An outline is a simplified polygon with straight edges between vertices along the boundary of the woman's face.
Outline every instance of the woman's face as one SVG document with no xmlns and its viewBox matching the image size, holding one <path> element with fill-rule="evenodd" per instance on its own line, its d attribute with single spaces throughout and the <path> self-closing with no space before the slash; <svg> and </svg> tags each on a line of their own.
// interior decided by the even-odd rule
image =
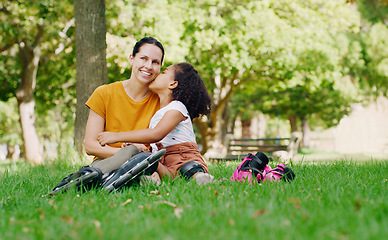
<svg viewBox="0 0 388 240">
<path fill-rule="evenodd" d="M 151 90 L 157 93 L 158 92 L 162 91 L 171 90 L 174 85 L 175 80 L 175 76 L 174 65 L 170 65 L 172 66 L 167 67 L 163 72 L 159 74 L 155 80 L 151 82 L 151 83 L 149 86 L 150 90 Z"/>
<path fill-rule="evenodd" d="M 156 78 L 160 71 L 161 67 L 161 61 L 163 54 L 160 48 L 153 44 L 143 44 L 140 48 L 138 53 L 134 56 L 130 55 L 130 63 L 132 66 L 132 75 L 140 81 L 146 84 L 150 83 L 150 82 Z"/>
</svg>

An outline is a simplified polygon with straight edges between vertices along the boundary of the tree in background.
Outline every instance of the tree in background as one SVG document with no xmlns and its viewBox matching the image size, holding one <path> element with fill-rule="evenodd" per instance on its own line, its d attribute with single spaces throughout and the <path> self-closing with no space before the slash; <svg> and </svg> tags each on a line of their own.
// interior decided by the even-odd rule
<svg viewBox="0 0 388 240">
<path fill-rule="evenodd" d="M 87 116 L 86 100 L 98 85 L 129 78 L 130 68 L 128 57 L 136 41 L 145 36 L 154 36 L 162 42 L 166 51 L 165 66 L 182 61 L 191 62 L 201 74 L 214 101 L 213 109 L 209 118 L 196 120 L 195 124 L 203 145 L 203 153 L 212 148 L 217 148 L 222 142 L 225 126 L 232 125 L 235 117 L 230 114 L 244 114 L 247 120 L 258 109 L 276 117 L 290 120 L 292 130 L 310 126 L 332 126 L 346 112 L 350 102 L 362 100 L 361 94 L 373 93 L 377 95 L 387 90 L 386 57 L 386 27 L 387 23 L 383 13 L 372 23 L 360 19 L 356 6 L 335 0 L 322 1 L 308 0 L 289 1 L 283 0 L 243 1 L 211 0 L 185 1 L 128 1 L 114 0 L 106 2 L 107 46 L 106 56 L 108 80 L 104 79 L 104 55 L 96 55 L 99 61 L 84 63 L 103 67 L 96 70 L 89 69 L 88 79 L 78 84 L 86 84 L 92 75 L 96 82 L 92 85 L 78 86 L 85 94 L 76 99 L 74 24 L 73 5 L 68 1 L 43 0 L 38 3 L 23 1 L 1 2 L 0 9 L 2 34 L 0 48 L 0 69 L 3 74 L 0 78 L 0 95 L 2 102 L 15 96 L 23 75 L 22 61 L 19 56 L 20 46 L 31 46 L 38 31 L 36 26 L 42 23 L 44 31 L 34 93 L 37 133 L 41 139 L 62 140 L 62 132 L 67 132 L 74 127 L 73 122 L 77 103 L 83 113 L 77 114 L 77 125 L 74 130 L 78 150 L 82 147 L 84 126 Z M 105 42 L 102 38 L 104 27 L 102 22 L 98 29 L 88 28 L 84 31 L 97 31 L 94 36 L 86 37 L 80 40 L 99 38 L 96 51 L 102 54 Z M 84 7 L 102 9 L 101 5 L 93 2 Z M 9 123 L 5 114 L 0 117 L 2 127 Z M 385 0 L 368 6 L 384 6 Z M 370 4 L 378 1 L 349 1 Z M 2 135 L 11 133 L 7 131 L 0 131 Z M 363 11 L 362 16 L 368 15 L 368 11 Z M 360 5 L 358 10 L 366 9 Z M 78 1 L 74 4 L 86 3 Z M 7 101 L 11 104 L 17 101 Z"/>
<path fill-rule="evenodd" d="M 271 6 L 287 27 L 287 31 L 284 38 L 278 40 L 282 42 L 283 48 L 269 61 L 274 71 L 270 71 L 265 81 L 258 81 L 247 84 L 240 89 L 236 95 L 244 94 L 246 101 L 241 102 L 241 97 L 236 96 L 239 102 L 233 101 L 237 108 L 245 110 L 250 107 L 243 108 L 237 107 L 244 104 L 274 117 L 280 117 L 289 121 L 291 131 L 302 131 L 305 146 L 308 146 L 310 128 L 309 123 L 312 121 L 321 125 L 330 126 L 336 124 L 345 113 L 350 103 L 354 101 L 351 95 L 345 94 L 348 90 L 344 87 L 340 65 L 341 53 L 337 48 L 338 35 L 358 31 L 357 19 L 357 12 L 351 7 L 335 1 L 328 1 L 319 5 L 313 1 L 296 2 L 278 1 Z M 299 128 L 298 122 L 302 123 Z"/>
<path fill-rule="evenodd" d="M 106 33 L 105 10 L 105 0 L 76 0 L 74 3 L 74 12 L 76 23 L 76 58 L 77 62 L 76 66 L 77 78 L 77 103 L 75 124 L 74 128 L 75 132 L 75 142 L 78 153 L 83 153 L 83 145 L 85 132 L 85 128 L 88 116 L 89 110 L 85 105 L 85 103 L 94 90 L 99 86 L 107 82 L 106 48 Z"/>
<path fill-rule="evenodd" d="M 240 94 L 235 90 L 241 87 L 253 91 L 259 86 L 263 90 L 278 92 L 291 92 L 298 86 L 305 91 L 306 96 L 319 95 L 322 87 L 341 92 L 340 86 L 344 85 L 341 80 L 340 61 L 341 57 L 337 45 L 337 37 L 340 33 L 358 30 L 359 16 L 353 7 L 337 1 L 328 1 L 319 5 L 316 1 L 298 1 L 290 3 L 289 1 L 245 1 L 239 2 L 202 0 L 200 1 L 180 1 L 176 2 L 160 1 L 153 2 L 137 1 L 133 3 L 113 2 L 109 4 L 109 9 L 123 9 L 119 12 L 108 10 L 110 16 L 115 16 L 107 23 L 110 25 L 108 37 L 118 42 L 124 39 L 134 42 L 137 36 L 151 35 L 160 39 L 166 48 L 166 63 L 180 61 L 182 55 L 197 68 L 203 78 L 214 101 L 213 109 L 209 119 L 196 119 L 195 124 L 200 134 L 204 152 L 211 146 L 221 145 L 223 128 L 227 125 L 225 116 L 227 104 L 233 94 Z M 321 114 L 321 118 L 334 123 L 347 108 L 350 97 L 343 100 L 322 98 L 320 103 L 316 96 L 307 102 L 305 97 L 294 98 L 294 105 L 285 107 L 282 115 L 294 121 L 291 125 L 295 126 L 297 116 L 308 127 L 307 120 Z M 322 104 L 322 100 L 345 104 L 330 116 L 319 107 L 305 109 L 303 116 L 296 107 L 301 107 L 303 100 L 308 108 L 313 104 L 312 100 L 316 100 L 317 105 Z M 116 52 L 108 45 L 108 64 L 115 65 L 120 72 L 126 72 L 125 68 L 129 68 L 126 57 L 120 61 L 118 49 L 122 49 L 123 45 L 115 44 Z M 277 103 L 286 103 L 286 97 L 279 94 Z M 114 64 L 112 64 L 111 56 L 115 56 Z M 257 100 L 256 106 L 262 106 Z M 139 29 L 134 33 L 132 29 Z"/>
<path fill-rule="evenodd" d="M 106 2 L 106 7 L 107 25 L 107 57 L 109 82 L 124 80 L 130 77 L 130 65 L 128 61 L 130 55 L 136 42 L 146 36 L 152 36 L 156 38 L 163 44 L 165 50 L 164 67 L 174 63 L 184 61 L 189 49 L 186 43 L 181 39 L 185 26 L 182 24 L 186 14 L 186 9 L 181 6 L 181 1 L 177 1 L 173 2 L 165 0 L 153 1 L 125 1 L 118 0 Z"/>
<path fill-rule="evenodd" d="M 14 123 L 18 121 L 17 105 L 17 101 L 15 98 L 11 98 L 6 102 L 0 101 L 0 109 L 2 110 L 0 113 L 0 126 L 2 126 L 0 129 L 0 139 L 7 144 L 7 154 L 4 156 L 0 157 L 0 161 L 4 157 L 6 157 L 15 160 L 19 160 L 19 155 L 17 149 L 18 146 L 22 145 L 21 132 L 20 125 Z"/>
<path fill-rule="evenodd" d="M 359 10 L 362 15 L 362 17 L 373 24 L 380 22 L 386 24 L 384 25 L 388 25 L 388 0 L 349 0 L 349 2 L 352 2 L 357 4 Z"/>
<path fill-rule="evenodd" d="M 269 1 L 263 2 L 242 1 L 238 3 L 227 1 L 197 1 L 188 3 L 185 21 L 186 29 L 182 38 L 189 46 L 190 52 L 186 55 L 186 60 L 192 63 L 198 70 L 205 81 L 213 101 L 212 111 L 208 119 L 197 119 L 195 123 L 202 137 L 203 153 L 211 147 L 219 147 L 223 142 L 221 132 L 226 123 L 222 117 L 227 103 L 238 86 L 247 82 L 258 81 L 264 78 L 272 68 L 269 60 L 279 53 L 280 36 L 286 32 L 280 18 L 273 12 L 269 5 Z"/>
<path fill-rule="evenodd" d="M 371 96 L 388 95 L 388 51 L 387 47 L 388 41 L 388 26 L 381 23 L 377 23 L 373 25 L 369 25 L 367 29 L 364 28 L 360 33 L 351 37 L 350 40 L 345 47 L 347 54 L 343 56 L 344 73 L 352 77 L 353 81 L 358 82 L 362 91 L 364 96 Z"/>
<path fill-rule="evenodd" d="M 50 0 L 45 0 L 37 3 L 32 1 L 3 1 L 0 6 L 1 30 L 2 28 L 1 44 L 0 48 L 4 61 L 1 67 L 4 71 L 0 78 L 1 83 L 2 101 L 6 100 L 11 97 L 16 96 L 18 105 L 22 136 L 24 145 L 24 155 L 27 161 L 33 164 L 43 164 L 43 153 L 42 149 L 35 125 L 35 92 L 37 81 L 38 67 L 43 56 L 48 56 L 55 53 L 50 51 L 61 43 L 65 46 L 67 42 L 66 32 L 63 31 L 67 22 L 71 19 L 67 1 L 58 2 Z M 59 34 L 60 32 L 64 33 L 63 38 Z"/>
<path fill-rule="evenodd" d="M 222 116 L 225 107 L 231 96 L 240 88 L 246 89 L 245 94 L 251 96 L 259 92 L 263 93 L 261 98 L 257 98 L 248 105 L 255 105 L 264 108 L 264 103 L 270 103 L 270 108 L 266 105 L 267 113 L 275 113 L 284 117 L 290 119 L 291 129 L 296 130 L 296 119 L 300 118 L 308 129 L 308 118 L 322 114 L 322 118 L 329 118 L 319 105 L 325 104 L 322 100 L 327 102 L 331 101 L 344 102 L 333 99 L 319 98 L 314 95 L 329 97 L 322 88 L 325 87 L 329 90 L 337 89 L 335 83 L 341 81 L 341 76 L 339 64 L 340 55 L 336 47 L 336 36 L 342 32 L 357 31 L 357 12 L 349 6 L 335 1 L 327 1 L 319 4 L 315 1 L 261 1 L 232 3 L 228 1 L 219 1 L 215 3 L 208 1 L 201 1 L 191 2 L 186 22 L 186 31 L 183 39 L 190 41 L 190 52 L 186 58 L 195 65 L 199 67 L 199 71 L 206 80 L 214 101 L 213 110 L 210 118 L 205 121 L 196 120 L 196 124 L 202 135 L 206 137 L 209 146 L 217 146 L 222 143 L 221 128 L 226 125 Z M 290 92 L 293 98 L 291 103 L 289 97 L 280 93 Z M 337 116 L 330 115 L 332 122 L 339 118 Z M 303 91 L 301 95 L 291 93 L 298 92 L 296 88 Z M 342 112 L 348 105 L 346 101 L 345 106 L 340 108 Z M 205 141 L 205 150 L 207 145 Z"/>
<path fill-rule="evenodd" d="M 369 96 L 375 97 L 381 95 L 388 96 L 388 52 L 387 48 L 388 40 L 388 0 L 352 0 L 357 6 L 362 17 L 361 22 L 361 28 L 359 32 L 343 37 L 340 43 L 343 55 L 342 60 L 343 74 L 350 76 L 352 81 L 358 84 L 363 96 L 370 100 Z"/>
</svg>

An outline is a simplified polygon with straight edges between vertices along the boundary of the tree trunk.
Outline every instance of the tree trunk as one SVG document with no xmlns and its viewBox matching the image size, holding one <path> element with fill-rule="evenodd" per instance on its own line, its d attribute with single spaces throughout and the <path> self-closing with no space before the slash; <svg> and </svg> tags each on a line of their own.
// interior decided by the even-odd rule
<svg viewBox="0 0 388 240">
<path fill-rule="evenodd" d="M 237 77 L 239 73 L 235 71 L 234 77 L 221 79 L 218 69 L 214 77 L 214 81 L 217 87 L 216 87 L 211 95 L 213 101 L 212 108 L 211 112 L 207 118 L 195 119 L 194 122 L 201 136 L 202 142 L 203 147 L 201 152 L 206 158 L 217 157 L 222 157 L 223 154 L 226 154 L 226 146 L 228 135 L 223 136 L 223 127 L 227 124 L 223 116 L 227 103 L 238 85 L 235 85 L 234 81 Z"/>
<path fill-rule="evenodd" d="M 226 105 L 231 96 L 234 91 L 235 85 L 230 85 L 229 87 L 221 88 L 221 87 L 214 91 L 212 97 L 213 101 L 212 110 L 205 123 L 204 118 L 200 119 L 198 118 L 194 120 L 194 122 L 201 136 L 203 148 L 200 154 L 204 154 L 206 158 L 213 157 L 219 157 L 225 154 L 226 137 L 222 137 L 222 129 L 225 124 L 225 119 L 223 119 L 223 115 L 225 110 Z M 219 80 L 219 74 L 215 77 Z"/>
<path fill-rule="evenodd" d="M 231 133 L 232 125 L 231 127 L 229 123 L 231 122 L 229 112 L 228 114 L 228 109 L 229 108 L 225 107 L 222 113 L 222 119 L 223 121 L 221 127 L 221 138 L 223 139 L 227 137 L 227 135 Z"/>
<path fill-rule="evenodd" d="M 296 121 L 297 119 L 295 115 L 292 115 L 288 116 L 288 117 L 291 129 L 291 133 L 294 132 L 298 131 L 297 125 L 297 121 Z"/>
<path fill-rule="evenodd" d="M 85 103 L 96 87 L 108 82 L 107 81 L 106 52 L 106 33 L 105 10 L 105 0 L 74 0 L 74 3 L 76 26 L 75 30 L 76 34 L 76 77 L 77 81 L 76 88 L 76 94 L 77 100 L 75 126 L 75 143 L 77 151 L 81 154 L 83 153 L 83 146 L 85 131 L 89 110 L 85 105 Z"/>
<path fill-rule="evenodd" d="M 267 117 L 261 112 L 257 114 L 258 118 L 257 116 L 258 126 L 257 133 L 255 137 L 258 138 L 265 138 L 265 134 L 267 126 Z"/>
<path fill-rule="evenodd" d="M 13 160 L 14 161 L 18 161 L 20 158 L 20 150 L 18 145 L 13 145 L 7 144 L 7 154 L 6 158 L 9 159 Z"/>
<path fill-rule="evenodd" d="M 303 119 L 302 122 L 302 146 L 305 147 L 310 147 L 310 138 L 311 132 L 308 121 L 305 119 Z"/>
<path fill-rule="evenodd" d="M 24 154 L 26 161 L 32 164 L 37 165 L 43 164 L 43 149 L 41 145 L 36 131 L 35 124 L 34 108 L 35 106 L 34 93 L 36 85 L 36 78 L 41 52 L 40 44 L 44 33 L 44 25 L 38 25 L 38 32 L 34 39 L 35 41 L 31 46 L 27 40 L 20 41 L 19 46 L 19 54 L 23 69 L 21 82 L 16 91 L 16 95 L 18 102 L 20 121 L 22 132 L 22 136 L 24 143 Z"/>
<path fill-rule="evenodd" d="M 246 119 L 248 120 L 241 120 L 242 128 L 242 138 L 249 138 L 247 139 L 251 138 L 251 129 L 250 131 L 251 123 L 251 119 Z"/>
</svg>

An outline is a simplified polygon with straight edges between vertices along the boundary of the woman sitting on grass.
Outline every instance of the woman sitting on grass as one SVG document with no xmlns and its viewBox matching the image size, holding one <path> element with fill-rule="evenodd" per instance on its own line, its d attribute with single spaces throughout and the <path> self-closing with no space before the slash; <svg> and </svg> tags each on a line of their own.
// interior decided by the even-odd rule
<svg viewBox="0 0 388 240">
<path fill-rule="evenodd" d="M 211 100 L 202 79 L 192 65 L 188 63 L 181 63 L 172 65 L 167 68 L 149 85 L 149 89 L 159 96 L 161 109 L 155 113 L 150 122 L 149 129 L 145 129 L 126 132 L 104 132 L 99 134 L 98 139 L 99 143 L 103 146 L 118 142 L 145 143 L 143 144 L 151 143 L 153 153 L 162 148 L 166 149 L 166 153 L 160 161 L 158 166 L 157 171 L 162 178 L 168 176 L 177 177 L 179 171 L 187 178 L 195 178 L 198 184 L 207 183 L 211 182 L 214 178 L 209 173 L 208 168 L 198 150 L 192 124 L 193 119 L 200 116 L 209 114 L 211 105 Z M 154 173 L 153 178 L 159 178 Z"/>
</svg>

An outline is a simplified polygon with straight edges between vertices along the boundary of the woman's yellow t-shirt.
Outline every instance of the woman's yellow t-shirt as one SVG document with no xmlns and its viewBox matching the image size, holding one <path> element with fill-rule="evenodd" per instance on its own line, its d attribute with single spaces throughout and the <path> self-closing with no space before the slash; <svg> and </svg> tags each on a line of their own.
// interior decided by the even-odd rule
<svg viewBox="0 0 388 240">
<path fill-rule="evenodd" d="M 150 92 L 142 101 L 135 101 L 130 98 L 125 91 L 122 82 L 116 82 L 109 84 L 100 86 L 95 90 L 86 103 L 87 108 L 88 107 L 105 119 L 105 131 L 118 132 L 130 131 L 148 128 L 150 120 L 155 113 L 160 108 L 159 99 L 156 93 Z M 111 144 L 114 147 L 121 147 L 121 143 Z"/>
</svg>

